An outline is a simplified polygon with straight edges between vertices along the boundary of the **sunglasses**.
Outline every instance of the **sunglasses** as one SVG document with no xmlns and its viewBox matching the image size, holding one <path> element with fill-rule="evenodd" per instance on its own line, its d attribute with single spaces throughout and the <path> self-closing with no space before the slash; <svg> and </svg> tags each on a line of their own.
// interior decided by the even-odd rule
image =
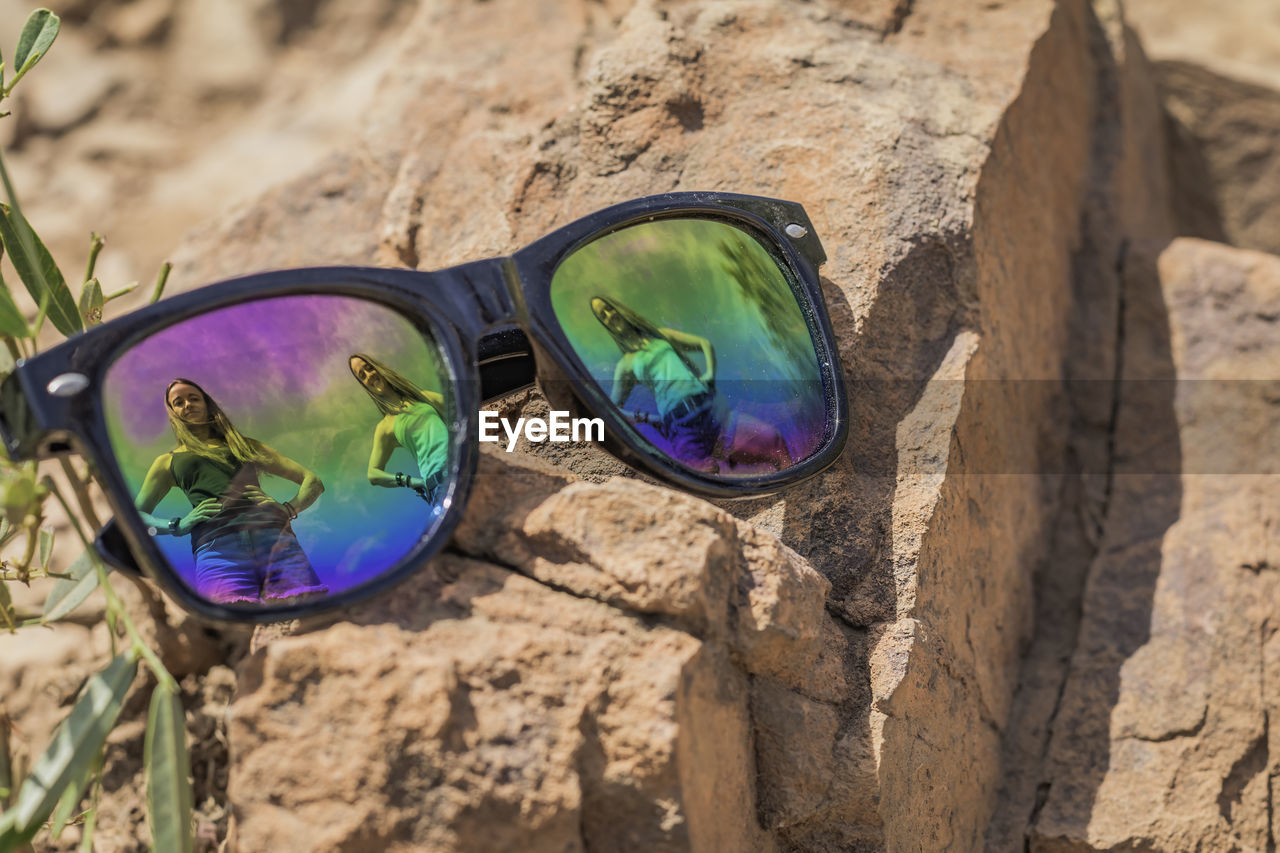
<svg viewBox="0 0 1280 853">
<path fill-rule="evenodd" d="M 482 405 L 537 382 L 553 411 L 542 425 L 523 424 L 526 440 L 597 441 L 621 460 L 663 482 L 714 499 L 764 495 L 818 473 L 839 455 L 847 434 L 846 402 L 837 351 L 816 273 L 826 256 L 803 209 L 795 203 L 734 194 L 693 192 L 645 197 L 610 207 L 555 231 L 512 255 L 433 272 L 351 267 L 293 269 L 247 276 L 182 294 L 100 326 L 24 362 L 0 386 L 0 436 L 16 462 L 76 450 L 94 464 L 116 517 L 96 542 L 105 560 L 122 571 L 148 574 L 182 605 L 210 619 L 268 622 L 350 604 L 396 584 L 445 543 L 463 513 L 482 441 L 508 447 L 515 431 Z"/>
</svg>

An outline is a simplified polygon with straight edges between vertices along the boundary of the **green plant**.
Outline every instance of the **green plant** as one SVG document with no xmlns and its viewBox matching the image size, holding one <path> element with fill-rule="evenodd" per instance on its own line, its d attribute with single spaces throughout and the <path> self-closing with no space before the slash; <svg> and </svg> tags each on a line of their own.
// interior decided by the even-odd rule
<svg viewBox="0 0 1280 853">
<path fill-rule="evenodd" d="M 20 557 L 0 560 L 0 629 L 12 632 L 48 624 L 67 616 L 97 588 L 103 591 L 113 659 L 88 680 L 48 746 L 25 773 L 12 759 L 7 719 L 0 720 L 0 853 L 25 848 L 45 827 L 54 840 L 70 822 L 82 823 L 82 850 L 90 850 L 102 782 L 104 747 L 142 663 L 155 677 L 145 742 L 148 812 L 156 850 L 192 851 L 192 793 L 183 712 L 177 683 L 141 635 L 116 591 L 85 530 L 101 526 L 89 494 L 93 470 L 80 470 L 66 457 L 57 460 L 67 485 L 61 486 L 34 463 L 14 464 L 0 458 L 0 548 L 13 547 Z M 0 205 L 0 245 L 38 309 L 32 322 L 19 309 L 6 282 L 0 275 L 0 376 L 9 374 L 17 360 L 34 354 L 46 320 L 66 337 L 101 322 L 105 305 L 133 289 L 131 285 L 107 296 L 93 271 L 104 240 L 93 233 L 87 265 L 77 300 L 51 255 L 22 212 L 2 156 L 0 173 L 8 203 Z M 0 56 L 0 103 L 11 95 L 16 85 L 46 54 L 58 34 L 60 21 L 52 12 L 41 8 L 27 18 L 14 55 L 14 76 L 5 82 L 5 64 Z M 50 566 L 54 534 L 43 526 L 47 500 L 61 503 L 86 550 L 63 572 Z M 27 583 L 42 577 L 56 580 L 40 614 L 19 613 L 13 603 L 8 583 Z M 148 586 L 137 582 L 154 615 L 163 613 L 163 605 Z M 160 297 L 170 268 L 166 263 L 160 271 L 152 301 Z M 79 810 L 87 791 L 89 808 Z M 73 511 L 68 492 L 80 513 Z"/>
</svg>

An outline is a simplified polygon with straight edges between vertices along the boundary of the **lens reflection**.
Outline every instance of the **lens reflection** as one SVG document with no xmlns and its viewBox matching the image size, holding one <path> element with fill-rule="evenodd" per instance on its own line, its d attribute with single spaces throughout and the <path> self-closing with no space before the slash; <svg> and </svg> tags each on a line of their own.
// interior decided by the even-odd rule
<svg viewBox="0 0 1280 853">
<path fill-rule="evenodd" d="M 397 313 L 378 304 L 350 297 L 310 295 L 263 300 L 218 310 L 172 326 L 133 347 L 109 368 L 105 389 L 107 424 L 117 462 L 136 499 L 137 509 L 181 579 L 201 598 L 226 605 L 277 604 L 330 596 L 372 579 L 402 559 L 443 516 L 442 500 L 455 470 L 449 435 L 455 409 L 446 367 L 435 343 Z"/>
<path fill-rule="evenodd" d="M 358 352 L 350 357 L 348 363 L 353 375 L 368 394 L 382 418 L 374 431 L 373 448 L 367 470 L 369 482 L 376 486 L 410 488 L 437 512 L 447 484 L 449 435 L 443 413 L 446 405 L 443 394 L 418 387 L 393 369 L 370 355 Z M 416 460 L 418 476 L 399 472 L 394 475 L 386 470 L 392 454 L 397 447 L 407 449 Z"/>
<path fill-rule="evenodd" d="M 575 251 L 558 267 L 551 286 L 552 308 L 577 356 L 623 414 L 658 451 L 695 470 L 725 478 L 756 476 L 786 469 L 816 452 L 826 429 L 826 409 L 818 363 L 810 330 L 786 277 L 776 261 L 754 237 L 733 226 L 708 220 L 670 219 L 643 223 L 604 236 Z"/>
</svg>

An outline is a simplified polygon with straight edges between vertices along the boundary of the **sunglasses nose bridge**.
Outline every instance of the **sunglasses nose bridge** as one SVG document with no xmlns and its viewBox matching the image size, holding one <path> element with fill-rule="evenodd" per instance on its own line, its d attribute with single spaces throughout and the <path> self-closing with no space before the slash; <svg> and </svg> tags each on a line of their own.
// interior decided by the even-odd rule
<svg viewBox="0 0 1280 853">
<path fill-rule="evenodd" d="M 514 265 L 509 258 L 497 258 L 473 262 L 422 275 L 417 284 L 418 288 L 435 303 L 446 302 L 453 307 L 454 319 L 464 325 L 476 339 L 489 329 L 510 324 L 518 319 L 521 302 L 519 281 Z"/>
</svg>

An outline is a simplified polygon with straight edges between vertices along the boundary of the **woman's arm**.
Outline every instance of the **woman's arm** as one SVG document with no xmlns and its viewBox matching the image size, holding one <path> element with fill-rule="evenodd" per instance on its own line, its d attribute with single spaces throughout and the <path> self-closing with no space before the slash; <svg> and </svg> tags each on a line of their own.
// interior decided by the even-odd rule
<svg viewBox="0 0 1280 853">
<path fill-rule="evenodd" d="M 615 367 L 611 395 L 611 401 L 620 408 L 629 397 L 636 383 L 636 378 L 631 366 L 633 358 L 632 353 L 625 353 Z"/>
<path fill-rule="evenodd" d="M 659 330 L 673 346 L 688 350 L 701 350 L 705 361 L 705 369 L 699 380 L 706 384 L 711 384 L 714 380 L 716 370 L 714 350 L 709 339 L 699 336 L 667 328 L 663 328 Z"/>
<path fill-rule="evenodd" d="M 395 475 L 387 472 L 385 468 L 398 443 L 394 434 L 394 416 L 384 416 L 375 429 L 374 442 L 367 470 L 368 480 L 372 485 L 393 488 L 398 486 Z"/>
<path fill-rule="evenodd" d="M 297 493 L 286 502 L 291 506 L 295 515 L 309 507 L 324 492 L 324 486 L 315 473 L 263 443 L 255 442 L 261 455 L 260 467 L 265 471 L 276 476 L 295 482 L 299 485 Z"/>
<path fill-rule="evenodd" d="M 443 394 L 439 392 L 423 389 L 419 389 L 424 400 L 434 407 L 438 412 L 443 413 L 445 410 L 445 400 Z"/>
<path fill-rule="evenodd" d="M 170 527 L 170 520 L 160 518 L 153 514 L 154 509 L 175 485 L 171 471 L 171 454 L 166 453 L 154 460 L 135 499 L 135 505 L 143 521 L 160 535 L 171 535 L 176 532 Z M 198 505 L 179 521 L 177 535 L 186 535 L 197 524 L 215 515 L 220 509 L 220 502 L 211 497 Z"/>
</svg>

